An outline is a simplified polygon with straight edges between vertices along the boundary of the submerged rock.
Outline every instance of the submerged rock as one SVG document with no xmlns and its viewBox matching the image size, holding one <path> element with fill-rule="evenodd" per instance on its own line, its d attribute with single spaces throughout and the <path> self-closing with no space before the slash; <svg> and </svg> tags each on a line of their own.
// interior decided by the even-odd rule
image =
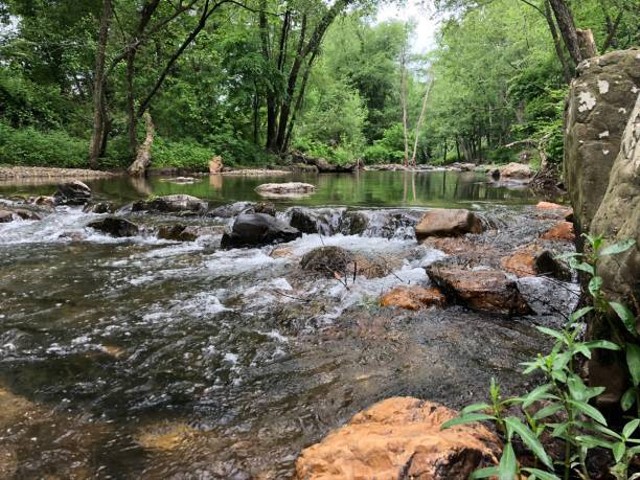
<svg viewBox="0 0 640 480">
<path fill-rule="evenodd" d="M 508 278 L 503 271 L 488 269 L 477 269 L 473 270 L 456 266 L 445 266 L 434 264 L 426 268 L 427 272 L 432 281 L 442 290 L 450 301 L 461 304 L 473 310 L 490 313 L 496 313 L 506 315 L 523 315 L 531 313 L 531 309 L 518 290 L 516 283 Z"/>
<path fill-rule="evenodd" d="M 34 221 L 41 220 L 42 217 L 38 213 L 31 210 L 26 209 L 22 208 L 12 208 L 10 209 L 4 209 L 0 210 L 0 223 L 6 223 L 11 222 L 17 220 L 32 220 Z"/>
<path fill-rule="evenodd" d="M 421 241 L 432 236 L 457 236 L 469 233 L 481 233 L 483 229 L 480 219 L 473 213 L 465 209 L 433 209 L 426 213 L 415 228 L 416 240 Z"/>
<path fill-rule="evenodd" d="M 396 287 L 382 296 L 380 301 L 381 307 L 396 307 L 411 310 L 416 310 L 433 306 L 442 307 L 446 305 L 446 298 L 438 288 L 426 288 L 415 285 L 413 286 L 402 286 Z"/>
<path fill-rule="evenodd" d="M 316 273 L 328 278 L 338 277 L 343 278 L 352 276 L 356 278 L 361 275 L 367 278 L 379 278 L 388 275 L 392 270 L 392 265 L 385 258 L 379 257 L 374 257 L 359 253 L 355 253 L 341 247 L 335 246 L 326 246 L 314 249 L 304 255 L 300 262 L 302 270 Z"/>
<path fill-rule="evenodd" d="M 117 217 L 111 217 L 111 216 L 89 223 L 87 226 L 106 234 L 116 237 L 129 237 L 138 235 L 139 231 L 139 227 L 135 224 L 125 219 Z"/>
<path fill-rule="evenodd" d="M 117 209 L 113 202 L 97 202 L 99 203 L 92 204 L 88 203 L 83 209 L 83 212 L 88 213 L 104 214 L 105 213 L 114 213 Z"/>
<path fill-rule="evenodd" d="M 195 241 L 201 236 L 222 234 L 224 229 L 222 226 L 212 226 L 208 227 L 200 226 L 187 226 L 179 224 L 174 225 L 166 225 L 159 227 L 157 236 L 161 239 L 176 241 Z"/>
<path fill-rule="evenodd" d="M 409 397 L 396 397 L 382 401 L 357 414 L 343 427 L 331 433 L 321 442 L 303 450 L 296 462 L 296 480 L 341 480 L 351 478 L 401 480 L 406 478 L 429 480 L 466 480 L 472 471 L 481 466 L 495 464 L 500 453 L 500 443 L 497 437 L 481 424 L 464 425 L 445 430 L 440 430 L 443 423 L 457 416 L 456 412 L 438 404 Z"/>
<path fill-rule="evenodd" d="M 145 211 L 161 213 L 176 213 L 199 214 L 206 212 L 208 207 L 208 203 L 194 196 L 183 194 L 177 194 L 173 195 L 169 195 L 156 198 L 149 201 L 142 201 L 134 202 L 131 209 L 133 212 L 140 211 Z"/>
<path fill-rule="evenodd" d="M 56 191 L 53 196 L 56 205 L 83 205 L 90 200 L 92 193 L 90 188 L 84 183 L 76 180 L 75 180 L 61 184 L 59 184 Z"/>
<path fill-rule="evenodd" d="M 298 182 L 289 182 L 287 183 L 271 183 L 258 185 L 255 190 L 259 195 L 267 197 L 272 196 L 277 197 L 306 195 L 315 192 L 315 186 L 310 184 Z"/>
<path fill-rule="evenodd" d="M 225 232 L 222 238 L 221 247 L 227 249 L 233 248 L 252 247 L 262 246 L 275 243 L 282 243 L 294 240 L 302 235 L 300 231 L 284 223 L 269 215 L 261 213 L 256 213 L 252 214 L 243 214 L 239 215 L 234 223 L 230 233 Z"/>
</svg>

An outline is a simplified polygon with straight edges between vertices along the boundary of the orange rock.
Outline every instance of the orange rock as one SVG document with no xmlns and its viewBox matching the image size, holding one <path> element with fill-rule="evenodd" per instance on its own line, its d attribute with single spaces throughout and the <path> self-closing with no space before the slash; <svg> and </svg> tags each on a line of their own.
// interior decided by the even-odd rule
<svg viewBox="0 0 640 480">
<path fill-rule="evenodd" d="M 467 253 L 471 251 L 480 251 L 484 250 L 484 246 L 476 244 L 464 237 L 430 237 L 422 242 L 422 245 L 440 250 L 449 255 L 454 255 L 463 253 Z"/>
<path fill-rule="evenodd" d="M 559 209 L 566 208 L 561 205 L 554 203 L 550 202 L 540 201 L 536 206 L 537 209 L 541 209 L 545 210 L 552 209 Z"/>
<path fill-rule="evenodd" d="M 571 221 L 573 217 L 573 210 L 572 208 L 554 203 L 541 201 L 536 205 L 536 209 L 555 214 L 563 217 L 567 221 Z"/>
<path fill-rule="evenodd" d="M 209 171 L 211 175 L 217 175 L 221 173 L 222 171 L 223 166 L 222 159 L 220 156 L 215 156 L 210 160 L 209 165 Z"/>
<path fill-rule="evenodd" d="M 533 246 L 527 246 L 517 250 L 509 256 L 502 259 L 501 261 L 501 265 L 505 270 L 514 274 L 519 277 L 534 276 L 537 274 L 536 263 L 536 259 L 541 250 Z"/>
<path fill-rule="evenodd" d="M 500 451 L 498 438 L 481 424 L 457 426 L 443 431 L 440 425 L 458 415 L 455 411 L 434 403 L 409 397 L 395 397 L 380 402 L 354 416 L 347 425 L 329 434 L 323 441 L 304 450 L 296 462 L 296 480 L 309 480 L 380 479 L 391 480 L 406 478 L 429 480 L 466 480 L 470 473 L 483 464 L 495 464 Z"/>
<path fill-rule="evenodd" d="M 415 228 L 416 239 L 420 241 L 433 236 L 446 237 L 463 235 L 467 233 L 480 233 L 484 230 L 480 219 L 473 213 L 464 209 L 432 209 L 425 214 Z"/>
<path fill-rule="evenodd" d="M 436 288 L 425 288 L 418 286 L 401 286 L 395 288 L 383 295 L 380 302 L 382 307 L 397 307 L 412 310 L 418 310 L 421 308 L 433 306 L 442 307 L 446 304 L 446 297 Z"/>
<path fill-rule="evenodd" d="M 575 234 L 573 224 L 569 222 L 565 221 L 561 221 L 549 230 L 541 235 L 541 239 L 547 240 L 551 240 L 569 242 L 573 242 L 575 239 Z"/>
</svg>

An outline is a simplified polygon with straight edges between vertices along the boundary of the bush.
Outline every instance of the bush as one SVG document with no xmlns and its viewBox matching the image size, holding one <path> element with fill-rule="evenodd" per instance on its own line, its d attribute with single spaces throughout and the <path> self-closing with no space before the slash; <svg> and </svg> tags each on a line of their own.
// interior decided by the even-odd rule
<svg viewBox="0 0 640 480">
<path fill-rule="evenodd" d="M 161 168 L 166 167 L 179 168 L 183 168 L 202 171 L 208 170 L 208 164 L 210 160 L 214 155 L 213 150 L 191 142 L 175 142 L 156 137 L 152 147 L 152 166 Z"/>
<path fill-rule="evenodd" d="M 71 168 L 88 168 L 88 160 L 89 141 L 69 136 L 66 132 L 60 131 L 43 132 L 31 127 L 15 129 L 0 121 L 0 163 L 14 165 Z"/>
</svg>

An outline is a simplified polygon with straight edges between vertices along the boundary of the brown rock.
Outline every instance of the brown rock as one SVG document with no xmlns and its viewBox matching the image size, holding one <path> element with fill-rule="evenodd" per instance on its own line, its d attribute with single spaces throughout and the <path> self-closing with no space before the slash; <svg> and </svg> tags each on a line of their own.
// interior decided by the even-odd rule
<svg viewBox="0 0 640 480">
<path fill-rule="evenodd" d="M 574 227 L 572 223 L 565 221 L 563 221 L 558 223 L 553 227 L 549 230 L 543 233 L 540 238 L 545 240 L 549 240 L 567 242 L 575 242 L 575 236 Z"/>
<path fill-rule="evenodd" d="M 528 180 L 533 176 L 533 172 L 528 165 L 512 162 L 500 168 L 500 178 L 507 180 Z"/>
<path fill-rule="evenodd" d="M 519 277 L 534 276 L 538 273 L 536 269 L 536 259 L 540 252 L 539 248 L 532 246 L 527 246 L 517 250 L 509 256 L 502 259 L 501 261 L 501 265 L 505 270 L 518 276 Z"/>
<path fill-rule="evenodd" d="M 427 273 L 432 280 L 445 294 L 448 300 L 464 305 L 473 310 L 485 312 L 509 315 L 522 315 L 531 313 L 531 309 L 518 290 L 515 282 L 508 279 L 504 272 L 497 270 L 471 270 L 456 266 L 439 266 L 435 264 L 427 267 Z"/>
<path fill-rule="evenodd" d="M 14 216 L 12 212 L 8 210 L 0 210 L 0 223 L 7 223 L 12 221 L 15 220 Z"/>
<path fill-rule="evenodd" d="M 445 430 L 440 429 L 442 424 L 456 416 L 456 412 L 440 405 L 410 397 L 398 397 L 385 400 L 355 415 L 347 425 L 328 435 L 323 441 L 304 450 L 296 462 L 296 480 L 386 479 L 390 480 L 410 478 L 426 480 L 466 480 L 471 472 L 483 464 L 495 464 L 499 451 L 499 441 L 496 436 L 483 426 L 478 424 L 460 426 Z"/>
<path fill-rule="evenodd" d="M 434 209 L 427 212 L 422 218 L 415 228 L 416 240 L 421 241 L 432 236 L 457 236 L 469 233 L 481 233 L 483 229 L 480 219 L 471 212 L 464 209 Z"/>
<path fill-rule="evenodd" d="M 425 288 L 418 286 L 401 286 L 393 289 L 382 296 L 380 302 L 382 307 L 396 307 L 411 310 L 417 310 L 431 306 L 442 307 L 446 304 L 446 297 L 436 288 Z"/>
</svg>

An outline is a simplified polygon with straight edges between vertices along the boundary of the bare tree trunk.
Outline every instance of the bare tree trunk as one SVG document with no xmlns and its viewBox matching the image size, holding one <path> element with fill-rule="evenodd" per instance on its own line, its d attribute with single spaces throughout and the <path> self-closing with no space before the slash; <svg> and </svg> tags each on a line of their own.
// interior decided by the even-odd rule
<svg viewBox="0 0 640 480">
<path fill-rule="evenodd" d="M 546 20 L 553 40 L 554 48 L 556 52 L 556 55 L 560 61 L 562 67 L 564 80 L 566 84 L 570 84 L 572 77 L 571 70 L 566 58 L 553 17 L 550 5 L 548 0 L 544 0 L 544 16 Z"/>
<path fill-rule="evenodd" d="M 149 112 L 145 112 L 144 116 L 146 127 L 146 136 L 144 141 L 138 150 L 135 160 L 128 169 L 129 175 L 133 177 L 144 177 L 147 169 L 151 162 L 151 150 L 155 135 L 155 131 L 152 119 Z"/>
<path fill-rule="evenodd" d="M 106 146 L 107 124 L 107 116 L 105 96 L 105 68 L 106 50 L 108 39 L 110 25 L 113 12 L 111 0 L 103 0 L 103 9 L 101 19 L 96 56 L 96 63 L 94 75 L 93 102 L 93 106 L 94 110 L 92 135 L 90 143 L 89 156 L 89 164 L 90 168 L 94 169 L 98 168 L 99 158 L 104 155 L 104 149 Z"/>
<path fill-rule="evenodd" d="M 419 138 L 419 133 L 423 123 L 427 104 L 434 82 L 432 79 L 429 83 L 424 95 L 420 113 L 416 126 L 415 131 L 415 135 L 413 148 L 410 165 L 415 166 L 416 164 L 416 157 Z"/>
<path fill-rule="evenodd" d="M 404 166 L 408 168 L 409 162 L 408 133 L 407 104 L 407 83 L 406 60 L 406 46 L 401 53 L 401 93 L 402 117 L 404 148 Z"/>
<path fill-rule="evenodd" d="M 564 42 L 572 59 L 576 65 L 583 60 L 573 15 L 569 7 L 564 0 L 549 0 L 551 7 L 553 11 Z"/>
</svg>

